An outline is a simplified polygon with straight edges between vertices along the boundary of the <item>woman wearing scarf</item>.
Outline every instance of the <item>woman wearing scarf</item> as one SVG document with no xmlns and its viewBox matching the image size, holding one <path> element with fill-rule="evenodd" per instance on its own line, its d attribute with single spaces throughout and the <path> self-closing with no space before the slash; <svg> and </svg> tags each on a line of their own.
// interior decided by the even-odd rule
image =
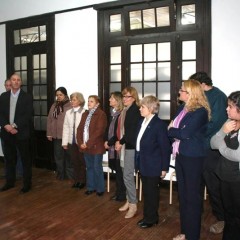
<svg viewBox="0 0 240 240">
<path fill-rule="evenodd" d="M 67 110 L 71 109 L 71 104 L 68 97 L 67 92 L 67 90 L 63 87 L 59 87 L 55 92 L 56 97 L 56 101 L 51 107 L 48 115 L 47 122 L 47 137 L 49 141 L 53 141 L 54 151 L 54 157 L 56 165 L 57 179 L 62 180 L 66 177 L 65 176 L 66 174 L 68 178 L 72 178 L 72 169 L 70 166 L 70 159 L 67 153 L 62 147 L 62 137 L 64 118 Z"/>
<path fill-rule="evenodd" d="M 103 156 L 105 152 L 104 141 L 104 136 L 107 124 L 107 118 L 105 113 L 99 108 L 100 101 L 99 97 L 95 95 L 91 95 L 88 99 L 88 108 L 89 110 L 83 113 L 82 118 L 77 130 L 77 141 L 81 152 L 83 152 L 87 170 L 87 190 L 84 194 L 89 195 L 95 192 L 99 196 L 103 196 L 105 188 L 104 183 L 104 177 L 102 164 Z"/>
<path fill-rule="evenodd" d="M 178 111 L 175 118 L 170 124 L 168 128 L 169 129 L 168 134 L 173 140 L 173 151 L 172 153 L 176 160 L 176 165 L 175 163 L 178 188 L 180 215 L 181 234 L 177 235 L 173 240 L 199 240 L 200 238 L 201 223 L 202 203 L 201 184 L 204 158 L 205 158 L 207 151 L 205 144 L 205 139 L 209 118 L 210 120 L 210 108 L 207 99 L 199 82 L 191 79 L 190 80 L 184 81 L 180 90 L 179 91 L 179 100 L 183 102 Z"/>
<path fill-rule="evenodd" d="M 118 201 L 122 201 L 126 200 L 126 188 L 124 184 L 123 178 L 123 174 L 122 169 L 120 165 L 120 161 L 119 154 L 115 149 L 115 144 L 117 140 L 119 140 L 117 136 L 117 128 L 120 114 L 122 110 L 123 106 L 122 100 L 122 96 L 121 92 L 114 92 L 110 94 L 112 95 L 111 96 L 109 100 L 111 108 L 112 106 L 111 113 L 111 121 L 107 130 L 108 130 L 106 136 L 104 145 L 107 150 L 108 150 L 109 166 L 116 174 L 116 188 L 115 195 L 110 199 L 113 200 Z"/>
<path fill-rule="evenodd" d="M 137 127 L 141 117 L 139 110 L 139 98 L 137 90 L 133 87 L 127 87 L 122 91 L 123 97 L 123 102 L 124 108 L 120 116 L 120 123 L 118 127 L 118 135 L 120 136 L 120 140 L 116 142 L 115 147 L 116 151 L 120 152 L 121 157 L 120 160 L 121 165 L 123 168 L 123 173 L 124 183 L 126 187 L 127 199 L 126 203 L 118 210 L 122 212 L 127 211 L 125 218 L 131 218 L 135 216 L 137 212 L 137 201 L 136 188 L 134 176 L 135 162 L 135 153 L 137 134 Z"/>
</svg>

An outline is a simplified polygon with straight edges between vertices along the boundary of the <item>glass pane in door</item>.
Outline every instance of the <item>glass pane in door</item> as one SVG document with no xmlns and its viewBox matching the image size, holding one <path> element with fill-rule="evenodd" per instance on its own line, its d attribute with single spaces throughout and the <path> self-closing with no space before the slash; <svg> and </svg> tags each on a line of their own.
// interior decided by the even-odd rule
<svg viewBox="0 0 240 240">
<path fill-rule="evenodd" d="M 183 41 L 182 44 L 182 59 L 185 60 L 196 59 L 196 41 Z"/>
</svg>

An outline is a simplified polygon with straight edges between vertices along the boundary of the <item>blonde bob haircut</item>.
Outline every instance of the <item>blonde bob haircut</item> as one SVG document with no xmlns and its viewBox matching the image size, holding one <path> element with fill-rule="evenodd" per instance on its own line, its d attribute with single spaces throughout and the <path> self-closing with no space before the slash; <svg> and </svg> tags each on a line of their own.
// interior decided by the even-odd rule
<svg viewBox="0 0 240 240">
<path fill-rule="evenodd" d="M 203 107 L 207 110 L 209 121 L 211 117 L 211 112 L 209 104 L 203 89 L 202 88 L 200 83 L 199 82 L 199 81 L 192 79 L 190 79 L 183 82 L 183 85 L 185 89 L 189 95 L 189 97 L 185 105 L 185 108 L 189 111 L 194 111 L 199 108 Z"/>
<path fill-rule="evenodd" d="M 127 94 L 128 93 L 133 97 L 137 105 L 140 106 L 140 102 L 137 90 L 133 87 L 129 86 L 127 87 L 122 90 L 122 94 L 123 96 Z"/>
<path fill-rule="evenodd" d="M 150 96 L 145 96 L 141 101 L 141 105 L 145 105 L 149 110 L 152 114 L 155 114 L 159 112 L 160 105 L 159 100 L 159 99 L 152 95 L 148 95 Z"/>
<path fill-rule="evenodd" d="M 81 103 L 79 105 L 82 107 L 84 107 L 85 103 L 85 100 L 82 93 L 78 92 L 75 92 L 70 95 L 70 99 L 71 101 L 74 97 Z"/>
</svg>

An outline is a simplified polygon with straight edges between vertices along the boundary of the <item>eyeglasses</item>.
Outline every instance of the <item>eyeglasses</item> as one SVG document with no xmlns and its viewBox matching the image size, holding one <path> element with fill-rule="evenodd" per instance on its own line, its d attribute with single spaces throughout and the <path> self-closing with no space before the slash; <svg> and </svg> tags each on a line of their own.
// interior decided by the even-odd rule
<svg viewBox="0 0 240 240">
<path fill-rule="evenodd" d="M 181 89 L 178 90 L 181 92 L 189 93 L 188 92 L 188 91 Z"/>
<path fill-rule="evenodd" d="M 123 98 L 132 98 L 132 96 L 123 96 Z"/>
</svg>

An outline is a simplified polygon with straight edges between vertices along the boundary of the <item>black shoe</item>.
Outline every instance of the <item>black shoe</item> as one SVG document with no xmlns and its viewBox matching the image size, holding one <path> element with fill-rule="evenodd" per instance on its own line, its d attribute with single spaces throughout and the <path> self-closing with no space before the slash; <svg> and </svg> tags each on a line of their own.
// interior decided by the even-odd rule
<svg viewBox="0 0 240 240">
<path fill-rule="evenodd" d="M 23 194 L 28 192 L 32 189 L 29 187 L 24 187 L 20 190 L 20 194 Z"/>
<path fill-rule="evenodd" d="M 120 202 L 126 201 L 126 198 L 120 198 L 118 197 L 114 200 Z"/>
<path fill-rule="evenodd" d="M 158 224 L 158 221 L 157 221 L 153 223 L 147 223 L 143 221 L 143 222 L 138 224 L 138 226 L 141 228 L 145 228 L 143 229 L 148 228 L 149 228 L 153 226 Z"/>
<path fill-rule="evenodd" d="M 76 182 L 78 183 L 74 183 L 72 186 L 72 188 L 77 188 L 81 189 L 85 187 L 85 184 L 80 182 Z"/>
<path fill-rule="evenodd" d="M 96 191 L 92 190 L 88 190 L 84 193 L 87 195 L 90 195 L 94 193 Z"/>
<path fill-rule="evenodd" d="M 144 219 L 142 219 L 138 221 L 137 224 L 139 227 L 143 222 L 144 224 Z"/>
<path fill-rule="evenodd" d="M 77 187 L 79 189 L 81 189 L 85 187 L 85 183 L 79 183 Z"/>
<path fill-rule="evenodd" d="M 116 195 L 113 196 L 109 199 L 112 200 L 120 202 L 126 201 L 126 198 L 121 198 Z"/>
<path fill-rule="evenodd" d="M 104 192 L 97 192 L 96 195 L 99 196 L 103 196 L 104 194 Z"/>
<path fill-rule="evenodd" d="M 74 183 L 72 186 L 72 188 L 77 188 L 77 184 L 79 183 Z"/>
<path fill-rule="evenodd" d="M 6 184 L 0 189 L 1 192 L 6 191 L 14 187 L 14 185 L 10 185 Z"/>
<path fill-rule="evenodd" d="M 114 195 L 109 199 L 112 200 L 116 201 L 117 197 L 118 196 Z"/>
</svg>

